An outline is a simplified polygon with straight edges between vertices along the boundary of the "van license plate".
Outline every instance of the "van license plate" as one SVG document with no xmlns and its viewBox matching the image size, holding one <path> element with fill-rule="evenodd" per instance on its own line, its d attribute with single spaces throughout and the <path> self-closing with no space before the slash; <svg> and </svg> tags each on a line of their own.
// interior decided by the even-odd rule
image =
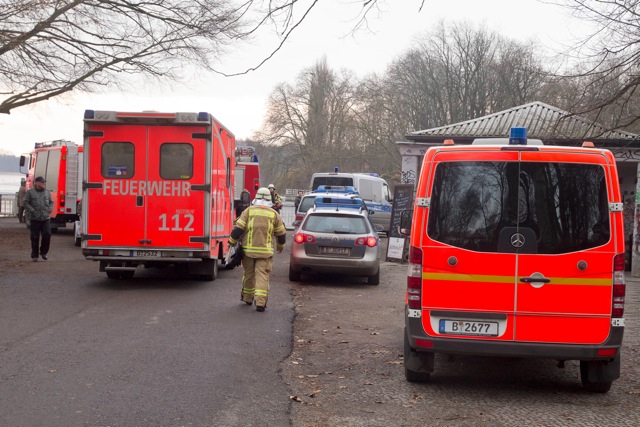
<svg viewBox="0 0 640 427">
<path fill-rule="evenodd" d="M 135 251 L 135 256 L 146 257 L 158 257 L 159 255 L 158 251 L 148 251 L 138 250 L 140 251 Z M 133 250 L 131 256 L 133 256 L 134 255 Z"/>
<path fill-rule="evenodd" d="M 322 254 L 326 254 L 345 255 L 350 255 L 350 248 L 344 247 L 321 247 L 320 249 Z"/>
<path fill-rule="evenodd" d="M 453 320 L 441 319 L 439 323 L 439 333 L 444 334 L 478 336 L 498 336 L 498 322 L 492 322 L 471 321 L 463 320 Z"/>
</svg>

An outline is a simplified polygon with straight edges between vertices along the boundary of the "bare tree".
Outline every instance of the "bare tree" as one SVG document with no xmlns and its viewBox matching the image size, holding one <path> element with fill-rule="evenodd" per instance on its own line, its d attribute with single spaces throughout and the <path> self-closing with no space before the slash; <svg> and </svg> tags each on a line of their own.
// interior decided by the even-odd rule
<svg viewBox="0 0 640 427">
<path fill-rule="evenodd" d="M 268 100 L 267 116 L 259 139 L 269 145 L 275 147 L 289 147 L 286 152 L 294 155 L 287 159 L 287 169 L 303 177 L 307 181 L 313 171 L 329 170 L 336 166 L 351 166 L 354 159 L 352 150 L 356 147 L 358 142 L 354 135 L 353 115 L 354 91 L 353 77 L 348 73 L 337 73 L 328 67 L 324 58 L 313 67 L 303 70 L 293 84 L 280 83 L 274 90 Z"/>
<path fill-rule="evenodd" d="M 216 61 L 229 48 L 244 40 L 259 36 L 260 29 L 269 29 L 277 34 L 279 41 L 256 65 L 236 74 L 241 74 L 257 68 L 274 55 L 310 13 L 319 0 L 148 0 L 144 2 L 133 2 L 125 0 L 7 0 L 0 2 L 0 113 L 8 114 L 12 109 L 45 100 L 74 90 L 91 91 L 109 85 L 121 85 L 123 75 L 139 74 L 156 78 L 175 79 L 182 77 L 187 66 L 194 65 L 223 74 L 216 67 Z M 359 25 L 366 25 L 366 14 L 382 0 L 363 0 L 363 7 Z"/>
<path fill-rule="evenodd" d="M 557 0 L 552 3 L 566 7 L 571 13 L 585 21 L 594 30 L 584 39 L 579 41 L 572 50 L 579 59 L 579 65 L 570 72 L 563 73 L 564 77 L 577 79 L 583 88 L 582 92 L 576 99 L 574 113 L 591 116 L 614 128 L 622 127 L 639 129 L 640 125 L 640 109 L 638 108 L 640 79 L 640 0 L 624 0 L 620 1 L 608 0 Z"/>
</svg>

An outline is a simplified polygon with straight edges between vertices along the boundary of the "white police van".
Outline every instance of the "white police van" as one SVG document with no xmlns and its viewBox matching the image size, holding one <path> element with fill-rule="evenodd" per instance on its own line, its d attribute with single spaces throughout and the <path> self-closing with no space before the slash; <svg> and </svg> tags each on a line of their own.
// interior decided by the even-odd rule
<svg viewBox="0 0 640 427">
<path fill-rule="evenodd" d="M 390 227 L 392 199 L 388 184 L 384 179 L 380 178 L 377 174 L 361 173 L 349 173 L 348 172 L 331 172 L 313 173 L 311 180 L 310 191 L 317 191 L 319 186 L 341 186 L 346 187 L 350 186 L 354 188 L 366 203 L 368 209 L 374 212 L 370 217 L 371 221 L 375 224 L 381 225 L 385 233 L 388 233 Z"/>
</svg>

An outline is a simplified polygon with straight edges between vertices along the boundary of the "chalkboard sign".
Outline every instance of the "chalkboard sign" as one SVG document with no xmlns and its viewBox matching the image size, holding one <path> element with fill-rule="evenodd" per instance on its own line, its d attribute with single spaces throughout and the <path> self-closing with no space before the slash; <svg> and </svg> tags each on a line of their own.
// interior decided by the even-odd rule
<svg viewBox="0 0 640 427">
<path fill-rule="evenodd" d="M 389 233 L 389 237 L 404 237 L 399 232 L 400 220 L 402 211 L 406 210 L 413 209 L 413 202 L 414 184 L 402 184 L 400 185 L 396 185 L 394 189 L 390 228 Z"/>
<path fill-rule="evenodd" d="M 387 260 L 404 260 L 405 251 L 405 236 L 400 235 L 399 228 L 403 211 L 413 209 L 414 184 L 402 184 L 395 186 L 394 191 L 390 227 L 388 235 Z"/>
</svg>

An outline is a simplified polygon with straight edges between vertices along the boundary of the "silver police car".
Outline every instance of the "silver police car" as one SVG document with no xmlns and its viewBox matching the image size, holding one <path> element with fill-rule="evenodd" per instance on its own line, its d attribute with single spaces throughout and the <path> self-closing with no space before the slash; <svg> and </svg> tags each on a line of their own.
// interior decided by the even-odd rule
<svg viewBox="0 0 640 427">
<path fill-rule="evenodd" d="M 308 211 L 293 238 L 290 260 L 289 275 L 290 281 L 300 281 L 304 274 L 325 273 L 367 277 L 369 285 L 379 285 L 380 263 L 380 239 L 378 233 L 378 228 L 371 223 L 366 206 L 342 206 L 337 204 L 332 206 L 315 206 Z"/>
</svg>

